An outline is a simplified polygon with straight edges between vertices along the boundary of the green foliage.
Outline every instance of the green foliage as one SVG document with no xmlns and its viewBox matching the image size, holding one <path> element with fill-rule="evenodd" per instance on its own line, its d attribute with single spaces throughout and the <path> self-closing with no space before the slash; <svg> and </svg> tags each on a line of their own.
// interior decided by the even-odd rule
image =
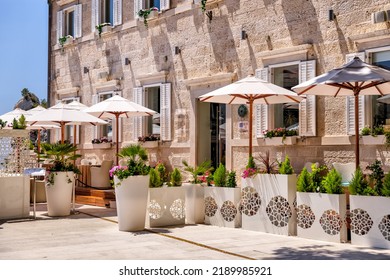
<svg viewBox="0 0 390 280">
<path fill-rule="evenodd" d="M 26 119 L 24 115 L 23 114 L 19 117 L 18 121 L 15 117 L 13 120 L 13 121 L 12 125 L 13 129 L 25 129 L 27 126 Z"/>
<path fill-rule="evenodd" d="M 248 162 L 246 168 L 249 169 L 247 168 L 251 168 L 255 169 L 256 168 L 256 164 L 255 164 L 253 156 L 250 156 L 248 160 Z"/>
<path fill-rule="evenodd" d="M 8 121 L 2 121 L 0 118 L 0 129 L 2 129 L 6 126 L 7 122 Z"/>
<path fill-rule="evenodd" d="M 174 169 L 170 176 L 170 185 L 173 186 L 181 186 L 182 184 L 182 177 L 181 173 L 178 168 L 174 168 Z"/>
<path fill-rule="evenodd" d="M 323 178 L 322 185 L 326 192 L 326 193 L 331 194 L 341 194 L 343 193 L 343 189 L 341 185 L 342 181 L 342 177 L 341 175 L 337 170 L 333 169 Z"/>
<path fill-rule="evenodd" d="M 99 37 L 101 36 L 102 30 L 104 26 L 109 26 L 112 24 L 108 23 L 100 23 L 102 24 L 98 24 L 95 28 L 97 29 Z"/>
<path fill-rule="evenodd" d="M 376 195 L 376 194 L 375 190 L 370 187 L 360 168 L 357 168 L 349 185 L 349 191 L 351 195 L 368 195 L 368 196 L 372 195 Z"/>
<path fill-rule="evenodd" d="M 155 168 L 150 168 L 149 175 L 149 187 L 152 188 L 157 188 L 162 186 L 163 184 L 162 180 L 161 179 L 160 175 L 157 169 Z"/>
<path fill-rule="evenodd" d="M 50 159 L 53 166 L 48 170 L 51 172 L 68 171 L 72 171 L 76 173 L 76 174 L 80 174 L 79 169 L 71 162 L 82 156 L 74 153 L 79 149 L 75 145 L 64 143 L 66 144 L 57 143 L 53 144 L 47 143 L 42 143 L 41 146 L 44 153 L 44 158 Z"/>
<path fill-rule="evenodd" d="M 261 172 L 264 173 L 271 174 L 275 174 L 276 172 L 277 161 L 271 161 L 270 157 L 270 153 L 268 150 L 265 155 L 266 156 L 260 155 L 260 161 L 262 165 Z"/>
<path fill-rule="evenodd" d="M 197 184 L 201 183 L 201 182 L 198 177 L 198 176 L 203 175 L 207 172 L 211 172 L 213 169 L 213 167 L 211 165 L 211 160 L 207 160 L 201 163 L 200 165 L 196 166 L 190 166 L 187 161 L 183 160 L 182 162 L 185 167 L 184 169 L 185 171 L 190 173 L 192 177 L 191 183 Z"/>
<path fill-rule="evenodd" d="M 390 196 L 390 173 L 386 174 L 383 180 L 383 188 L 381 189 L 381 193 L 379 193 L 383 196 L 388 196 L 386 197 Z"/>
<path fill-rule="evenodd" d="M 311 179 L 311 187 L 314 193 L 315 192 L 325 193 L 326 191 L 323 186 L 322 183 L 322 182 L 328 171 L 326 166 L 318 166 L 317 168 L 316 164 L 313 164 L 312 166 Z"/>
<path fill-rule="evenodd" d="M 370 170 L 371 172 L 371 174 L 369 176 L 370 185 L 373 186 L 374 190 L 379 194 L 382 192 L 383 184 L 384 172 L 382 166 L 381 161 L 377 160 L 375 160 L 372 164 L 368 165 L 366 169 Z"/>
<path fill-rule="evenodd" d="M 156 169 L 158 172 L 162 182 L 167 182 L 167 174 L 165 166 L 162 162 L 161 162 L 157 164 Z"/>
<path fill-rule="evenodd" d="M 285 160 L 283 162 L 279 163 L 279 173 L 282 174 L 293 174 L 294 172 L 294 171 L 291 165 L 289 157 L 286 154 Z"/>
<path fill-rule="evenodd" d="M 213 176 L 214 178 L 214 182 L 215 186 L 220 187 L 225 187 L 226 185 L 226 180 L 227 176 L 226 174 L 226 170 L 225 166 L 221 163 L 220 164 L 216 170 L 215 171 Z"/>
<path fill-rule="evenodd" d="M 203 14 L 206 10 L 206 6 L 207 0 L 201 0 L 201 8 Z"/>
<path fill-rule="evenodd" d="M 310 174 L 306 168 L 305 166 L 298 177 L 297 184 L 297 191 L 300 192 L 313 192 L 312 187 Z"/>
<path fill-rule="evenodd" d="M 237 186 L 236 177 L 236 172 L 234 171 L 230 171 L 227 176 L 226 187 L 233 188 L 235 188 Z"/>
<path fill-rule="evenodd" d="M 370 135 L 371 131 L 369 127 L 367 126 L 361 129 L 361 134 L 362 136 L 366 136 Z"/>
<path fill-rule="evenodd" d="M 127 165 L 128 169 L 127 170 L 124 178 L 127 178 L 128 176 L 145 175 L 149 174 L 150 167 L 145 164 L 148 159 L 147 153 L 145 149 L 139 145 L 128 145 L 121 149 L 120 153 L 118 153 L 118 156 L 127 160 Z"/>
<path fill-rule="evenodd" d="M 147 21 L 149 16 L 152 11 L 158 11 L 158 8 L 154 7 L 153 7 L 149 9 L 142 9 L 137 12 L 139 13 L 137 13 L 140 18 L 143 18 L 144 23 L 145 27 L 148 27 L 148 23 Z"/>
</svg>

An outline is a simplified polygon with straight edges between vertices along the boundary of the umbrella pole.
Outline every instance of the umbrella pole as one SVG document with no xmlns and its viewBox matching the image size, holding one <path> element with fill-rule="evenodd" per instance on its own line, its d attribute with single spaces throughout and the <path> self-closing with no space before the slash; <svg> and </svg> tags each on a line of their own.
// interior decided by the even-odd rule
<svg viewBox="0 0 390 280">
<path fill-rule="evenodd" d="M 117 113 L 115 114 L 116 120 L 116 164 L 118 167 L 119 163 L 118 157 L 119 151 L 119 114 Z"/>
<path fill-rule="evenodd" d="M 73 141 L 74 139 L 73 144 L 75 147 L 76 145 L 76 125 L 73 125 Z M 74 159 L 73 162 L 74 165 L 76 165 L 76 159 Z M 76 154 L 76 151 L 74 151 L 74 158 Z"/>
<path fill-rule="evenodd" d="M 355 102 L 354 107 L 355 105 L 355 140 L 356 138 L 355 145 L 355 156 L 356 154 L 355 165 L 356 169 L 358 169 L 360 162 L 359 140 L 359 92 L 358 88 L 357 90 L 354 89 Z"/>
<path fill-rule="evenodd" d="M 250 97 L 249 102 L 249 157 L 253 156 L 252 155 L 252 139 L 253 127 L 252 129 L 253 121 L 253 101 L 252 97 Z"/>
<path fill-rule="evenodd" d="M 38 163 L 39 165 L 40 157 L 40 141 L 41 143 L 40 129 L 38 129 L 37 138 L 37 152 L 38 156 L 37 154 Z"/>
<path fill-rule="evenodd" d="M 65 124 L 63 123 L 61 123 L 61 144 L 64 144 L 65 132 L 64 133 L 65 128 Z"/>
</svg>

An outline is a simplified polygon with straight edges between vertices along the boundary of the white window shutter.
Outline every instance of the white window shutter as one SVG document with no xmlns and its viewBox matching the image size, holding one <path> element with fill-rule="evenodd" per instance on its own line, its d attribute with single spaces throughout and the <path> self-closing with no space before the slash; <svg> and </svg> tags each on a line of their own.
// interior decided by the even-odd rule
<svg viewBox="0 0 390 280">
<path fill-rule="evenodd" d="M 346 122 L 347 134 L 350 135 L 355 135 L 355 100 L 354 96 L 347 96 L 346 99 Z M 362 94 L 362 96 L 359 96 L 359 125 L 360 131 L 365 125 L 365 98 Z M 365 53 L 364 52 L 360 52 L 356 53 L 346 54 L 346 63 L 351 61 L 354 57 L 358 57 L 363 61 L 365 61 Z"/>
<path fill-rule="evenodd" d="M 143 117 L 134 117 L 133 120 L 133 139 L 137 141 L 138 141 L 138 137 L 144 136 L 143 135 Z M 133 102 L 138 103 L 136 104 L 144 105 L 143 87 L 137 87 L 137 88 L 133 88 Z"/>
<path fill-rule="evenodd" d="M 99 97 L 98 94 L 93 94 L 92 97 L 92 105 L 97 104 L 98 102 Z M 94 125 L 93 132 L 93 138 L 95 139 L 99 138 L 98 135 L 98 129 L 97 124 L 95 127 Z"/>
<path fill-rule="evenodd" d="M 299 105 L 299 136 L 316 136 L 316 95 L 307 95 L 305 100 L 301 101 Z M 306 81 L 315 77 L 316 71 L 316 62 L 317 61 L 313 60 L 306 61 L 300 62 L 299 67 L 299 82 L 301 83 Z"/>
<path fill-rule="evenodd" d="M 144 1 L 142 0 L 134 0 L 134 18 L 139 18 L 138 13 L 140 10 L 144 8 Z"/>
<path fill-rule="evenodd" d="M 63 11 L 58 11 L 57 14 L 57 43 L 59 43 L 59 37 L 60 39 L 63 35 Z"/>
<path fill-rule="evenodd" d="M 167 84 L 162 84 L 160 87 L 160 123 L 161 127 L 160 128 L 161 140 L 166 141 L 172 141 L 171 132 L 171 83 L 165 83 Z"/>
<path fill-rule="evenodd" d="M 162 11 L 170 9 L 170 0 L 160 0 L 160 11 Z"/>
<path fill-rule="evenodd" d="M 268 105 L 264 104 L 256 104 L 255 106 L 254 104 L 255 116 L 255 130 L 256 138 L 264 137 L 264 130 L 265 132 L 268 128 Z"/>
<path fill-rule="evenodd" d="M 122 23 L 122 0 L 114 0 L 113 7 L 113 24 L 114 26 L 123 24 Z"/>
<path fill-rule="evenodd" d="M 75 5 L 75 20 L 74 24 L 75 28 L 75 38 L 78 38 L 82 36 L 82 4 L 77 4 L 79 5 Z"/>
<path fill-rule="evenodd" d="M 96 28 L 96 27 L 99 23 L 99 4 L 100 0 L 92 0 L 91 11 L 91 32 L 95 32 Z"/>
<path fill-rule="evenodd" d="M 269 81 L 269 69 L 267 66 L 266 68 L 256 69 L 255 73 L 255 77 L 259 78 L 264 81 Z"/>
</svg>

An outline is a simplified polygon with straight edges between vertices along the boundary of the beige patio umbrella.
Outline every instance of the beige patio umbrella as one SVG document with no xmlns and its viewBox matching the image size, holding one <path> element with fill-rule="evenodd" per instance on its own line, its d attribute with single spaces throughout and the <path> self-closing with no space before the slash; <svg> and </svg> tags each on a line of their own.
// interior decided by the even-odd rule
<svg viewBox="0 0 390 280">
<path fill-rule="evenodd" d="M 360 58 L 356 57 L 353 60 L 340 67 L 323 74 L 291 88 L 300 95 L 304 95 L 339 96 L 354 96 L 355 102 L 355 136 L 356 140 L 355 151 L 356 157 L 355 164 L 357 169 L 360 163 L 359 146 L 359 95 L 380 95 L 382 96 L 390 94 L 390 71 L 364 62 Z"/>
<path fill-rule="evenodd" d="M 88 113 L 100 118 L 105 119 L 110 119 L 114 117 L 116 120 L 116 163 L 118 166 L 119 141 L 119 118 L 124 117 L 128 118 L 130 116 L 138 117 L 139 116 L 151 116 L 157 113 L 157 112 L 133 102 L 118 95 L 117 94 L 84 110 L 84 112 Z"/>
<path fill-rule="evenodd" d="M 10 128 L 12 128 L 12 124 L 14 119 L 18 119 L 17 120 L 23 115 L 26 117 L 33 114 L 29 112 L 19 108 L 15 108 L 15 109 L 0 116 L 0 119 L 3 121 L 7 121 L 7 125 L 6 125 L 5 129 Z"/>
<path fill-rule="evenodd" d="M 272 104 L 293 103 L 291 102 L 299 103 L 303 98 L 298 96 L 297 94 L 289 90 L 266 81 L 260 79 L 250 75 L 250 76 L 218 89 L 203 95 L 199 97 L 200 101 L 205 102 L 233 104 L 249 104 L 249 156 L 252 156 L 252 152 L 253 108 L 253 104 L 265 104 L 269 105 Z"/>
</svg>

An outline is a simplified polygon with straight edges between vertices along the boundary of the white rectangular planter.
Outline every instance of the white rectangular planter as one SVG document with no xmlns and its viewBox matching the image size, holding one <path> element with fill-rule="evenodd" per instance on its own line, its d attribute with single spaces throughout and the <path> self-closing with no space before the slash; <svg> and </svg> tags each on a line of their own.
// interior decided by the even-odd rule
<svg viewBox="0 0 390 280">
<path fill-rule="evenodd" d="M 296 144 L 297 138 L 296 136 L 288 136 L 290 137 L 285 137 L 285 139 L 282 138 L 284 137 L 279 137 L 265 138 L 265 144 L 271 146 L 277 146 L 288 145 L 292 145 Z"/>
<path fill-rule="evenodd" d="M 25 175 L 17 175 L 11 176 L 0 177 L 0 219 L 25 218 L 29 216 L 30 206 L 30 181 L 29 176 Z"/>
<path fill-rule="evenodd" d="M 149 196 L 148 211 L 146 219 L 146 227 L 156 227 L 176 225 L 183 225 L 185 222 L 185 192 L 184 188 L 180 187 L 167 187 L 166 186 L 159 188 L 149 188 Z"/>
<path fill-rule="evenodd" d="M 382 197 L 364 196 L 350 195 L 351 230 L 351 244 L 355 245 L 390 249 L 390 197 Z"/>
<path fill-rule="evenodd" d="M 205 203 L 205 224 L 213 225 L 217 226 L 233 228 L 237 228 L 241 226 L 241 214 L 239 210 L 239 205 L 241 198 L 241 188 L 211 187 L 205 187 L 204 191 Z"/>
<path fill-rule="evenodd" d="M 205 187 L 200 184 L 183 183 L 182 187 L 185 191 L 185 216 L 186 224 L 203 224 L 205 219 L 205 214 L 204 191 Z"/>
<path fill-rule="evenodd" d="M 297 235 L 300 237 L 338 243 L 347 241 L 347 230 L 345 221 L 346 215 L 346 194 L 303 193 L 305 192 L 297 192 Z"/>
<path fill-rule="evenodd" d="M 290 175 L 274 174 L 259 174 L 251 178 L 242 179 L 242 228 L 248 230 L 261 231 L 261 232 L 284 235 L 290 235 L 295 236 L 297 231 L 296 214 L 294 203 L 296 199 L 296 188 L 297 176 L 294 174 Z"/>
<path fill-rule="evenodd" d="M 385 135 L 378 135 L 374 137 L 375 136 L 368 135 L 366 135 L 361 137 L 361 143 L 364 145 L 384 145 L 385 143 Z"/>
</svg>

